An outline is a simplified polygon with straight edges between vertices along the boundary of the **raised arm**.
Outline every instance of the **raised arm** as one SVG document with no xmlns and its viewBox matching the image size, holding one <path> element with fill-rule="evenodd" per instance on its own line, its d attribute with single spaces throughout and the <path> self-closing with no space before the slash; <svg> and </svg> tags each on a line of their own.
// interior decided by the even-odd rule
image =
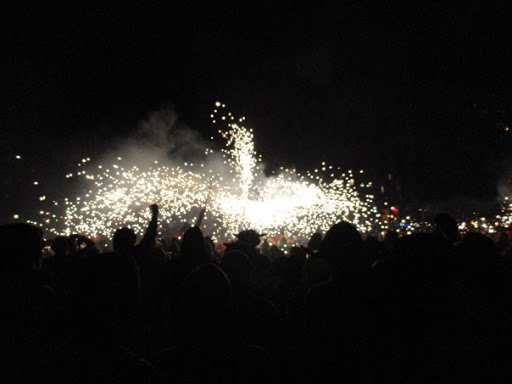
<svg viewBox="0 0 512 384">
<path fill-rule="evenodd" d="M 157 232 L 158 218 L 158 212 L 159 212 L 157 204 L 152 204 L 150 207 L 152 214 L 152 216 L 143 238 L 136 246 L 137 250 L 136 254 L 137 262 L 141 263 L 143 258 L 145 254 L 151 250 L 154 246 Z"/>
<path fill-rule="evenodd" d="M 204 218 L 205 213 L 206 211 L 206 207 L 203 207 L 200 211 L 195 223 L 195 226 L 200 227 Z"/>
</svg>

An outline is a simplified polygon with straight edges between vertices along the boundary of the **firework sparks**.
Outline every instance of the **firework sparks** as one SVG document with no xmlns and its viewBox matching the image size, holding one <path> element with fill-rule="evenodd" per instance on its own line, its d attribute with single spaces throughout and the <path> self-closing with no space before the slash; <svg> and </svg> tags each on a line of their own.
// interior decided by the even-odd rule
<svg viewBox="0 0 512 384">
<path fill-rule="evenodd" d="M 325 231 L 334 223 L 340 220 L 350 221 L 364 231 L 369 227 L 376 213 L 372 195 L 360 193 L 372 184 L 356 184 L 352 170 L 336 178 L 334 167 L 323 163 L 320 168 L 301 176 L 294 170 L 283 169 L 277 176 L 268 177 L 264 176 L 261 160 L 254 148 L 253 130 L 242 125 L 245 118 L 236 118 L 226 110 L 224 104 L 217 102 L 211 116 L 213 124 L 225 126 L 218 131 L 225 140 L 225 147 L 221 153 L 228 169 L 221 173 L 207 163 L 187 163 L 177 166 L 165 166 L 155 160 L 150 167 L 143 168 L 132 164 L 126 164 L 120 156 L 111 166 L 99 165 L 93 168 L 90 158 L 84 158 L 79 165 L 80 171 L 66 174 L 66 178 L 80 178 L 83 194 L 60 201 L 53 201 L 54 207 L 64 207 L 65 211 L 62 216 L 42 210 L 43 220 L 39 225 L 54 233 L 84 233 L 90 236 L 101 235 L 111 237 L 115 230 L 123 226 L 129 226 L 141 235 L 144 231 L 150 216 L 147 206 L 155 202 L 159 204 L 162 228 L 171 228 L 190 221 L 190 214 L 196 212 L 207 203 L 207 212 L 202 225 L 203 231 L 220 240 L 231 240 L 234 234 L 243 229 L 250 228 L 270 234 L 282 233 L 283 229 L 296 238 L 306 238 L 316 231 Z M 206 148 L 205 155 L 210 157 L 216 151 Z"/>
</svg>

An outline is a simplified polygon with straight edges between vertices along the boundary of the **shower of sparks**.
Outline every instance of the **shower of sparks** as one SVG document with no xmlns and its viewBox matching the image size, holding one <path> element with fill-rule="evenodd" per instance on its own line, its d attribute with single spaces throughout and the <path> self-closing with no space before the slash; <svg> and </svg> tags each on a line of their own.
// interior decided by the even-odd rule
<svg viewBox="0 0 512 384">
<path fill-rule="evenodd" d="M 226 167 L 221 172 L 206 161 L 199 163 L 184 163 L 178 166 L 164 166 L 154 159 L 151 166 L 143 168 L 139 165 L 128 164 L 119 156 L 113 164 L 93 166 L 90 158 L 84 158 L 79 165 L 80 170 L 65 174 L 66 178 L 79 178 L 82 186 L 82 194 L 62 201 L 52 201 L 53 209 L 64 207 L 64 213 L 60 216 L 49 210 L 40 210 L 41 219 L 32 222 L 55 234 L 83 233 L 89 236 L 106 236 L 110 239 L 116 229 L 127 225 L 139 234 L 143 234 L 150 217 L 148 205 L 158 202 L 160 209 L 161 234 L 167 234 L 186 223 L 193 223 L 193 216 L 203 207 L 207 208 L 202 227 L 204 233 L 220 241 L 230 241 L 241 229 L 252 229 L 272 235 L 286 231 L 292 238 L 305 239 L 317 231 L 324 231 L 340 220 L 350 221 L 363 231 L 370 229 L 377 212 L 370 192 L 371 183 L 356 183 L 354 172 L 341 173 L 339 168 L 322 163 L 320 167 L 302 175 L 291 169 L 282 169 L 277 175 L 268 177 L 264 175 L 260 157 L 255 153 L 253 131 L 242 125 L 245 118 L 236 118 L 226 110 L 224 104 L 217 102 L 211 117 L 214 124 L 222 127 L 218 131 L 225 140 L 225 147 L 221 152 Z M 205 156 L 210 156 L 216 152 L 206 148 Z M 39 201 L 52 199 L 42 196 Z"/>
</svg>

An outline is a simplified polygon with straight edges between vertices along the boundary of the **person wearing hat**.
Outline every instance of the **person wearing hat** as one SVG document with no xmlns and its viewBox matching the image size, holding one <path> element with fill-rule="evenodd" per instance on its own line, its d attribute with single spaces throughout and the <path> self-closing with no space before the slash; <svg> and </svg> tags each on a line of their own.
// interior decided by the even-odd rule
<svg viewBox="0 0 512 384">
<path fill-rule="evenodd" d="M 239 233 L 240 234 L 234 235 L 237 237 L 239 241 L 251 247 L 257 247 L 261 242 L 261 237 L 266 236 L 266 234 L 259 234 L 254 230 L 248 229 L 250 230 L 244 230 Z"/>
<path fill-rule="evenodd" d="M 269 258 L 263 255 L 257 247 L 261 242 L 261 237 L 266 236 L 266 234 L 260 234 L 254 230 L 248 229 L 249 230 L 244 230 L 235 235 L 237 241 L 225 244 L 226 248 L 225 254 L 237 250 L 242 252 L 247 255 L 251 264 L 253 272 L 253 278 L 256 290 L 261 294 L 266 296 L 269 292 L 268 288 L 268 284 L 270 277 L 271 262 Z"/>
</svg>

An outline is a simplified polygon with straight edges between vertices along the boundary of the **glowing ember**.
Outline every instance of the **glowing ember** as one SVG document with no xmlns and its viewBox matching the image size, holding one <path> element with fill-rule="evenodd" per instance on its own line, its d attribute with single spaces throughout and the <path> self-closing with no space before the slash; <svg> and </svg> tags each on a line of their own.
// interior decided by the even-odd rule
<svg viewBox="0 0 512 384">
<path fill-rule="evenodd" d="M 374 220 L 376 209 L 373 204 L 373 195 L 361 195 L 355 185 L 365 188 L 372 185 L 356 184 L 352 170 L 337 179 L 334 168 L 323 163 L 320 168 L 301 176 L 294 170 L 283 170 L 278 176 L 266 177 L 255 150 L 252 130 L 240 125 L 246 118 L 235 119 L 233 115 L 225 111 L 225 105 L 218 101 L 211 117 L 214 124 L 225 123 L 225 129 L 218 129 L 221 136 L 226 139 L 226 147 L 222 152 L 226 166 L 222 173 L 206 162 L 198 164 L 185 163 L 179 166 L 164 166 L 155 160 L 153 165 L 143 169 L 136 165 L 126 165 L 120 156 L 111 166 L 100 165 L 93 169 L 84 169 L 91 158 L 84 158 L 76 175 L 83 182 L 82 195 L 60 202 L 54 201 L 54 206 L 65 206 L 65 214 L 60 218 L 50 212 L 43 212 L 46 230 L 56 233 L 84 233 L 90 236 L 103 235 L 111 237 L 114 231 L 122 226 L 129 226 L 142 235 L 150 216 L 148 205 L 156 201 L 160 206 L 161 223 L 164 230 L 175 228 L 190 220 L 206 204 L 207 212 L 202 226 L 204 233 L 224 241 L 232 239 L 234 234 L 243 229 L 251 228 L 272 235 L 286 230 L 293 238 L 307 238 L 316 231 L 325 231 L 334 223 L 340 220 L 348 220 L 365 232 Z M 206 155 L 210 156 L 216 152 L 207 148 Z M 65 178 L 72 178 L 75 174 L 69 173 Z"/>
</svg>

